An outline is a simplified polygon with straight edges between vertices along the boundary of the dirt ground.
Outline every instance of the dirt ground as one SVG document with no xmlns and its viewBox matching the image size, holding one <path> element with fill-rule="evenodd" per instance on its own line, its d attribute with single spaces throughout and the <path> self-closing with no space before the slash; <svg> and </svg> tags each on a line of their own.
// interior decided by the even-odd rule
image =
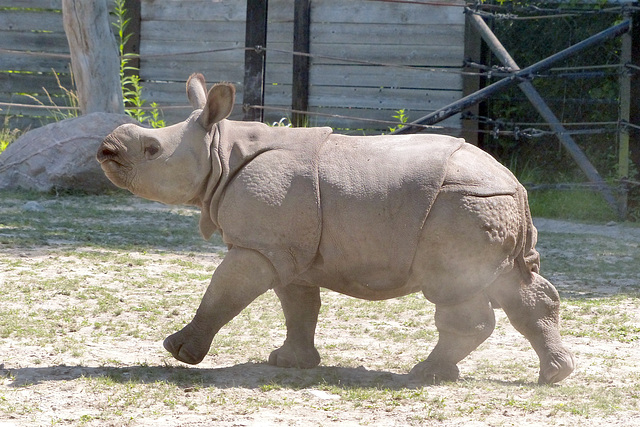
<svg viewBox="0 0 640 427">
<path fill-rule="evenodd" d="M 0 218 L 0 427 L 60 425 L 121 426 L 281 426 L 433 425 L 446 426 L 640 425 L 640 228 L 620 224 L 592 225 L 537 219 L 544 274 L 557 285 L 563 299 L 563 339 L 576 356 L 579 366 L 573 375 L 556 386 L 537 386 L 538 359 L 528 343 L 512 328 L 501 310 L 496 310 L 497 328 L 491 337 L 460 364 L 460 381 L 431 387 L 413 387 L 407 380 L 408 369 L 426 356 L 437 340 L 433 319 L 433 307 L 418 294 L 386 302 L 366 303 L 325 291 L 316 342 L 323 359 L 320 367 L 311 370 L 279 369 L 265 364 L 268 354 L 283 342 L 285 331 L 279 305 L 272 292 L 261 297 L 218 334 L 208 358 L 193 368 L 172 359 L 161 346 L 163 337 L 184 325 L 191 318 L 211 273 L 224 255 L 223 247 L 179 241 L 171 251 L 173 236 L 149 249 L 128 241 L 120 245 L 82 244 L 79 232 L 46 236 L 46 241 L 39 240 L 43 227 L 70 230 L 70 225 L 47 222 L 46 212 L 56 213 L 83 205 L 83 200 L 37 202 L 45 211 L 19 227 Z M 194 213 L 128 199 L 119 214 L 130 208 L 151 216 L 135 220 L 161 231 L 165 215 L 178 215 L 195 224 Z M 105 224 L 105 241 L 137 238 L 119 234 L 117 225 L 127 220 L 115 214 L 95 219 L 79 218 L 75 225 Z M 22 200 L 4 199 L 4 214 L 28 216 Z M 123 201 L 100 200 L 99 210 Z M 21 236 L 18 228 L 35 230 L 34 235 Z M 192 230 L 194 242 L 200 237 Z"/>
</svg>

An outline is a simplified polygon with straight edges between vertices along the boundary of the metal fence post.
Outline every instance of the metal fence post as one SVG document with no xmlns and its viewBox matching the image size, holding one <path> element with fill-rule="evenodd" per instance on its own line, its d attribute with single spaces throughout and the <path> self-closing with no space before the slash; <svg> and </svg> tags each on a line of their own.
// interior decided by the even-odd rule
<svg viewBox="0 0 640 427">
<path fill-rule="evenodd" d="M 307 111 L 308 107 L 309 89 L 310 57 L 305 55 L 297 55 L 294 53 L 293 59 L 292 104 L 292 110 L 294 110 L 292 117 L 292 125 L 298 127 L 306 125 L 307 115 L 295 111 Z M 310 0 L 295 0 L 294 9 L 294 25 L 293 48 L 294 52 L 309 53 L 310 47 Z"/>
<path fill-rule="evenodd" d="M 630 70 L 625 67 L 632 62 L 632 32 L 630 31 L 621 37 L 622 44 L 620 57 L 621 69 L 619 77 L 619 94 L 620 98 L 619 111 L 619 119 L 620 123 L 618 135 L 619 150 L 618 177 L 621 181 L 629 179 L 629 151 L 630 133 L 629 128 L 624 124 L 630 122 L 631 97 L 631 79 Z M 619 205 L 620 213 L 626 216 L 628 200 L 628 192 L 626 186 L 623 184 L 619 198 Z M 631 14 L 627 12 L 624 18 L 631 20 Z"/>
<path fill-rule="evenodd" d="M 264 98 L 266 58 L 267 30 L 267 18 L 268 0 L 247 0 L 245 46 L 247 49 L 245 52 L 245 66 L 243 100 L 244 114 L 244 120 L 253 121 L 263 121 L 264 111 L 260 108 L 252 108 L 251 106 L 264 106 Z"/>
</svg>

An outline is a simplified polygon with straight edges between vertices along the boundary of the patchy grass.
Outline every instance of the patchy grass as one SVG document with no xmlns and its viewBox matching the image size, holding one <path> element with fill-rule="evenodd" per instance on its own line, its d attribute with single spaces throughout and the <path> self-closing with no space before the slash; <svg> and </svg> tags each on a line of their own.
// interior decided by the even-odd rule
<svg viewBox="0 0 640 427">
<path fill-rule="evenodd" d="M 432 387 L 411 388 L 406 375 L 414 364 L 426 357 L 437 341 L 432 306 L 419 294 L 387 301 L 367 302 L 324 291 L 316 342 L 323 359 L 321 366 L 312 370 L 279 369 L 264 364 L 270 352 L 283 343 L 286 333 L 279 303 L 272 291 L 260 297 L 217 334 L 208 357 L 195 368 L 174 361 L 163 349 L 160 341 L 190 320 L 214 270 L 226 251 L 218 237 L 205 243 L 197 233 L 198 211 L 188 208 L 171 208 L 119 193 L 107 196 L 51 195 L 0 192 L 0 423 L 31 426 L 50 425 L 96 426 L 101 425 L 407 425 L 581 425 L 631 425 L 640 423 L 640 271 L 637 229 L 623 229 L 620 235 L 592 233 L 586 225 L 580 233 L 542 227 L 539 236 L 543 273 L 556 284 L 562 296 L 562 331 L 567 345 L 575 352 L 579 366 L 573 375 L 556 386 L 537 386 L 538 359 L 527 341 L 510 326 L 503 312 L 497 309 L 497 328 L 491 337 L 460 364 L 461 381 Z M 25 209 L 25 203 L 35 201 L 41 209 Z"/>
<path fill-rule="evenodd" d="M 578 221 L 599 222 L 616 221 L 619 219 L 617 215 L 600 194 L 592 190 L 586 189 L 575 189 L 571 190 L 541 190 L 529 191 L 529 201 L 531 210 L 533 215 L 548 218 L 554 218 Z"/>
</svg>

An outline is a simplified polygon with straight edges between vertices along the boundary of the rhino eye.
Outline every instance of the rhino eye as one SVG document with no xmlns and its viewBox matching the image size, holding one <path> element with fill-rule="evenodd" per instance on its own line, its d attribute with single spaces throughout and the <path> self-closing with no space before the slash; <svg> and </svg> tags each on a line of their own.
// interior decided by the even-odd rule
<svg viewBox="0 0 640 427">
<path fill-rule="evenodd" d="M 144 151 L 145 155 L 146 158 L 150 160 L 154 158 L 159 152 L 161 148 L 155 143 L 153 143 L 145 147 Z"/>
</svg>

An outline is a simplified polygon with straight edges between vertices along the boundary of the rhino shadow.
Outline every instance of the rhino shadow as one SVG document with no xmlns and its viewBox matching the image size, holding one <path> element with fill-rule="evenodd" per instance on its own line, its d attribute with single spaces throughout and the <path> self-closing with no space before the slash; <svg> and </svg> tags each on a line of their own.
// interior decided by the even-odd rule
<svg viewBox="0 0 640 427">
<path fill-rule="evenodd" d="M 397 374 L 384 371 L 368 370 L 363 367 L 353 368 L 323 366 L 311 369 L 279 368 L 264 363 L 249 362 L 228 367 L 212 368 L 199 368 L 183 366 L 141 365 L 121 367 L 104 366 L 100 367 L 58 365 L 46 367 L 27 367 L 15 369 L 0 369 L 0 377 L 11 378 L 10 387 L 22 387 L 28 385 L 35 385 L 49 381 L 66 381 L 81 378 L 106 378 L 117 383 L 130 383 L 147 384 L 162 381 L 184 388 L 214 386 L 221 389 L 237 387 L 252 389 L 268 385 L 275 385 L 295 389 L 302 389 L 317 385 L 326 384 L 349 387 L 355 386 L 397 388 L 406 387 L 409 383 L 408 374 Z"/>
<path fill-rule="evenodd" d="M 331 385 L 346 389 L 355 387 L 398 390 L 409 388 L 421 388 L 421 385 L 411 382 L 408 374 L 400 374 L 379 370 L 369 370 L 363 367 L 354 368 L 346 367 L 322 366 L 311 369 L 280 368 L 264 363 L 248 362 L 227 367 L 213 368 L 200 368 L 181 366 L 143 365 L 120 367 L 90 367 L 78 365 L 73 366 L 61 365 L 46 367 L 28 367 L 16 369 L 0 369 L 0 377 L 13 378 L 10 387 L 21 387 L 40 384 L 49 381 L 71 381 L 82 377 L 94 379 L 104 378 L 117 383 L 151 384 L 161 381 L 183 388 L 187 393 L 195 387 L 215 387 L 220 389 L 233 388 L 260 389 L 266 386 L 302 390 L 320 386 Z M 534 382 L 489 380 L 502 385 L 535 386 Z M 470 376 L 461 380 L 468 382 L 481 381 Z"/>
</svg>

